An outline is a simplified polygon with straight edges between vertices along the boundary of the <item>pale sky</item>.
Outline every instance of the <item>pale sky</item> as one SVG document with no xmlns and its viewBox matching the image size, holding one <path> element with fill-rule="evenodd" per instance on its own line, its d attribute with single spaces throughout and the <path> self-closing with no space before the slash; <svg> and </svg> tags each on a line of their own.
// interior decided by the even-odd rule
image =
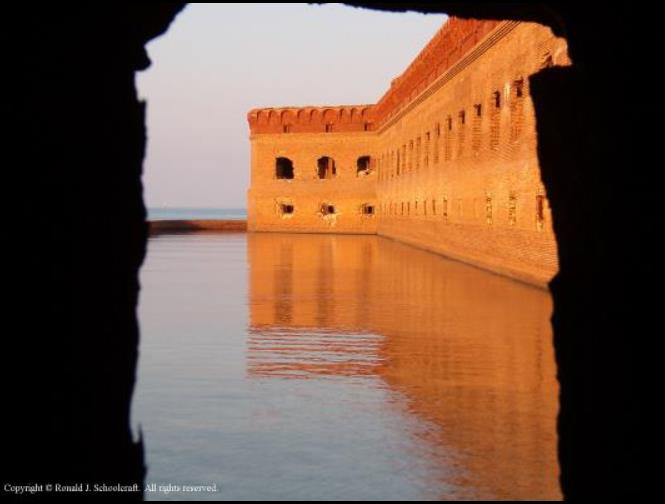
<svg viewBox="0 0 665 504">
<path fill-rule="evenodd" d="M 375 103 L 389 87 L 391 80 L 402 72 L 444 22 L 446 16 L 436 15 L 382 13 L 334 4 L 320 5 L 294 4 L 190 4 L 178 16 L 167 33 L 147 46 L 153 66 L 137 76 L 139 95 L 147 101 L 148 146 L 144 177 L 147 207 L 182 207 L 245 208 L 249 177 L 249 134 L 246 114 L 253 107 L 355 104 Z"/>
</svg>

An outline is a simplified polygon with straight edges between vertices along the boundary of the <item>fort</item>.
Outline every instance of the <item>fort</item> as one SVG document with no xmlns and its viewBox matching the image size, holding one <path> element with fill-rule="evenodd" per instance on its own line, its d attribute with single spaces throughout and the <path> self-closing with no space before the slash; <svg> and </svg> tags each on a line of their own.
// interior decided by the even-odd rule
<svg viewBox="0 0 665 504">
<path fill-rule="evenodd" d="M 557 253 L 548 202 L 538 166 L 535 119 L 528 77 L 544 67 L 569 65 L 565 39 L 554 36 L 549 28 L 537 23 L 450 18 L 375 105 L 263 108 L 248 112 L 251 146 L 251 181 L 248 193 L 248 231 L 379 234 L 538 285 L 545 285 L 557 271 Z"/>
<path fill-rule="evenodd" d="M 84 10 L 65 3 L 38 6 L 15 2 L 7 6 L 8 29 L 5 62 L 10 100 L 7 144 L 10 207 L 19 218 L 7 218 L 10 260 L 8 326 L 18 328 L 5 338 L 3 396 L 8 404 L 20 404 L 5 415 L 9 435 L 3 444 L 3 480 L 18 488 L 58 481 L 143 485 L 153 457 L 144 455 L 154 441 L 137 441 L 131 430 L 132 399 L 136 381 L 140 333 L 137 318 L 141 265 L 146 252 L 146 227 L 141 177 L 146 144 L 145 105 L 136 92 L 135 73 L 150 66 L 145 44 L 165 33 L 184 4 L 176 2 L 130 4 L 89 3 Z M 619 66 L 659 46 L 652 43 L 656 20 L 640 2 L 626 9 L 590 8 L 589 4 L 449 2 L 350 3 L 352 6 L 398 12 L 448 13 L 462 17 L 539 22 L 567 41 L 571 65 L 561 52 L 539 62 L 544 51 L 536 52 L 532 67 L 549 66 L 528 77 L 526 107 L 536 109 L 540 174 L 548 194 L 543 233 L 552 225 L 556 233 L 559 270 L 549 287 L 552 303 L 551 322 L 560 390 L 557 437 L 563 495 L 568 500 L 632 498 L 644 485 L 644 458 L 638 448 L 644 431 L 635 368 L 650 349 L 653 330 L 641 330 L 645 320 L 643 280 L 636 265 L 644 264 L 644 205 L 632 204 L 654 164 L 638 162 L 646 136 L 633 134 L 645 109 L 649 80 Z M 404 377 L 428 415 L 444 415 L 455 405 L 429 400 L 432 387 Z M 448 113 L 470 106 L 494 87 L 512 83 L 512 66 L 498 82 L 488 80 L 483 94 L 470 93 Z M 532 311 L 516 297 L 493 294 L 498 310 Z M 400 259 L 407 281 L 421 262 L 415 249 Z M 306 236 L 251 233 L 247 239 L 284 238 L 287 243 Z M 529 231 L 533 231 L 534 203 L 528 200 L 524 207 Z M 499 435 L 508 431 L 503 423 L 483 424 Z M 422 368 L 423 375 L 436 379 L 445 369 Z M 377 235 L 352 237 L 366 239 L 401 248 Z M 277 253 L 259 240 L 257 248 L 264 257 Z M 441 323 L 415 315 L 418 327 Z M 224 322 L 233 317 L 210 298 Z M 398 299 L 415 305 L 411 291 L 404 291 Z M 470 299 L 490 292 L 471 286 Z M 448 298 L 432 297 L 448 312 Z M 440 278 L 448 272 L 427 270 L 424 274 Z M 557 44 L 546 29 L 541 32 L 548 44 Z M 295 162 L 295 177 L 309 167 Z M 435 119 L 445 121 L 448 110 L 440 109 Z M 496 62 L 510 54 L 492 50 Z M 333 242 L 350 237 L 317 235 Z M 502 121 L 499 139 L 503 146 L 506 123 Z M 633 98 L 627 108 L 616 96 Z M 524 218 L 517 198 L 517 222 Z M 391 185 L 407 178 L 394 178 L 381 183 Z M 374 215 L 380 227 L 386 222 L 381 214 Z M 459 388 L 463 399 L 473 387 Z M 495 359 L 491 352 L 479 352 L 480 357 Z M 459 372 L 475 369 L 473 360 Z M 334 260 L 345 257 L 332 247 Z M 498 195 L 491 195 L 496 215 Z M 302 208 L 295 206 L 294 224 Z M 487 298 L 477 299 L 481 311 Z M 520 24 L 511 34 L 526 31 Z M 510 326 L 508 336 L 520 333 Z M 492 227 L 501 224 L 494 214 Z M 417 363 L 405 363 L 416 372 Z"/>
</svg>

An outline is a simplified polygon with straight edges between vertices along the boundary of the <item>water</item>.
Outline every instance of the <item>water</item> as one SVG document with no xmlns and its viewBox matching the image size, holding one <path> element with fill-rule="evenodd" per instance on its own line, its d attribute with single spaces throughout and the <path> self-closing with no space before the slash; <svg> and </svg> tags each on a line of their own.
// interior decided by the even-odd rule
<svg viewBox="0 0 665 504">
<path fill-rule="evenodd" d="M 549 319 L 551 304 L 549 293 L 379 237 L 270 234 L 186 234 L 152 237 L 142 276 L 140 311 L 142 340 L 138 387 L 134 405 L 134 423 L 141 423 L 147 445 L 148 482 L 166 485 L 217 485 L 217 493 L 148 492 L 147 499 L 281 500 L 326 499 L 559 499 L 555 428 L 557 390 Z"/>
<path fill-rule="evenodd" d="M 211 219 L 234 220 L 247 220 L 247 210 L 243 208 L 148 208 L 148 220 L 200 220 Z"/>
</svg>

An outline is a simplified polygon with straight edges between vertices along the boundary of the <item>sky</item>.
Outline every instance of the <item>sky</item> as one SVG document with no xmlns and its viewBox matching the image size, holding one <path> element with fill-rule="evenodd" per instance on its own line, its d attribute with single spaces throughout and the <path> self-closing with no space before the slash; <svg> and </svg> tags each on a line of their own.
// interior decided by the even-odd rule
<svg viewBox="0 0 665 504">
<path fill-rule="evenodd" d="M 152 66 L 137 75 L 138 93 L 147 103 L 148 145 L 143 177 L 146 203 L 149 208 L 245 208 L 249 181 L 250 153 L 247 111 L 256 107 L 356 104 L 375 103 L 389 87 L 390 81 L 403 71 L 445 21 L 445 16 L 437 15 L 382 13 L 335 4 L 318 5 L 298 4 L 189 4 L 177 17 L 166 34 L 150 42 L 147 47 Z"/>
</svg>

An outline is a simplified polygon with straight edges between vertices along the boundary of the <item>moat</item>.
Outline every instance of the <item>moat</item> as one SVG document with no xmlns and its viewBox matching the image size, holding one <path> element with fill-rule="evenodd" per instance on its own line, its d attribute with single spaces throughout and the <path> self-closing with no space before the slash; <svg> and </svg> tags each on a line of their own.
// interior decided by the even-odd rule
<svg viewBox="0 0 665 504">
<path fill-rule="evenodd" d="M 559 499 L 556 439 L 557 389 L 550 323 L 551 301 L 548 292 L 377 236 L 193 233 L 152 237 L 141 276 L 140 318 L 142 342 L 132 424 L 141 426 L 145 437 L 148 468 L 147 484 L 217 485 L 217 494 L 146 493 L 147 499 L 207 498 L 216 500 L 325 499 Z"/>
</svg>

